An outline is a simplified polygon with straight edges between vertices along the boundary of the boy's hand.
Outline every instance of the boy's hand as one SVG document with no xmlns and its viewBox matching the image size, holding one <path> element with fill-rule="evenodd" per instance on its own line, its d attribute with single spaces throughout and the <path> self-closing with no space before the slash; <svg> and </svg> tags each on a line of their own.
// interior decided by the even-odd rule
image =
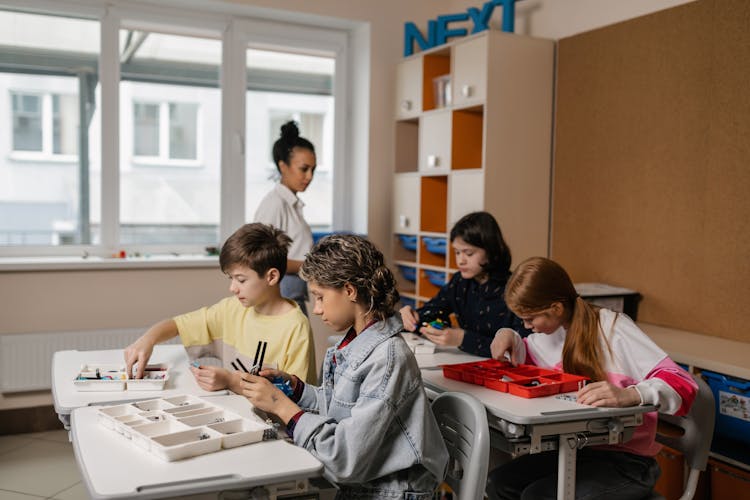
<svg viewBox="0 0 750 500">
<path fill-rule="evenodd" d="M 401 315 L 402 320 L 405 330 L 412 332 L 416 331 L 417 327 L 419 323 L 419 314 L 413 310 L 411 306 L 404 306 L 399 311 Z"/>
<path fill-rule="evenodd" d="M 128 378 L 134 378 L 139 379 L 143 378 L 146 366 L 150 358 L 153 351 L 153 345 L 149 340 L 144 337 L 141 337 L 124 349 L 124 355 L 126 367 L 126 371 Z M 132 367 L 137 364 L 137 372 L 133 375 Z"/>
<path fill-rule="evenodd" d="M 463 329 L 457 328 L 444 328 L 440 329 L 427 325 L 421 327 L 419 331 L 429 340 L 437 345 L 452 346 L 456 347 L 462 344 L 465 332 Z"/>
<path fill-rule="evenodd" d="M 641 399 L 640 395 L 634 387 L 630 387 L 624 388 L 616 386 L 606 381 L 599 381 L 587 385 L 578 391 L 577 396 L 577 402 L 581 404 L 585 404 L 597 407 L 623 407 L 636 406 L 641 403 Z"/>
<path fill-rule="evenodd" d="M 289 382 L 292 389 L 296 388 L 296 378 L 285 372 L 277 369 L 270 368 L 266 368 L 259 371 L 258 375 L 272 381 L 279 378 L 284 382 Z"/>
<path fill-rule="evenodd" d="M 248 374 L 243 374 L 241 383 L 242 389 L 242 393 L 253 405 L 261 410 L 278 416 L 282 421 L 286 423 L 300 410 L 299 406 L 292 401 L 279 389 L 275 386 L 265 377 Z"/>
<path fill-rule="evenodd" d="M 200 388 L 207 391 L 215 391 L 229 388 L 232 389 L 232 373 L 225 369 L 220 367 L 207 365 L 200 365 L 198 368 L 191 364 L 190 369 L 194 376 Z M 239 377 L 235 386 L 239 390 Z"/>
</svg>

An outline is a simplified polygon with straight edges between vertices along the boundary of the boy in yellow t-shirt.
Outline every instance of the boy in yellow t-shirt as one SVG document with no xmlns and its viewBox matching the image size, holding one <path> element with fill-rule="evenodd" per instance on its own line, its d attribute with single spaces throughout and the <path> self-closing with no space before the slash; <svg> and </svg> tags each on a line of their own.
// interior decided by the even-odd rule
<svg viewBox="0 0 750 500">
<path fill-rule="evenodd" d="M 244 225 L 228 238 L 221 250 L 219 262 L 221 269 L 231 281 L 229 290 L 237 298 L 229 297 L 211 306 L 164 320 L 152 326 L 137 340 L 125 349 L 126 368 L 128 373 L 136 366 L 135 378 L 141 378 L 154 346 L 179 335 L 191 359 L 212 355 L 222 360 L 223 367 L 203 365 L 190 367 L 201 389 L 210 391 L 228 389 L 238 393 L 242 393 L 240 372 L 230 369 L 231 363 L 237 359 L 248 369 L 252 366 L 259 342 L 266 341 L 264 364 L 292 373 L 309 382 L 316 381 L 314 345 L 309 321 L 294 301 L 282 298 L 279 283 L 286 270 L 287 250 L 292 240 L 282 231 L 266 224 L 254 223 Z"/>
</svg>

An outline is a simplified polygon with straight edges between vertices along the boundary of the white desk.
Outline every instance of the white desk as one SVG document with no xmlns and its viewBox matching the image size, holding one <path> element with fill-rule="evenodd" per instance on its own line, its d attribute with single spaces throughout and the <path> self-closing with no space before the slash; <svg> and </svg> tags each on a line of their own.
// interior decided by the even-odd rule
<svg viewBox="0 0 750 500">
<path fill-rule="evenodd" d="M 452 364 L 485 359 L 469 355 L 456 349 L 439 347 L 434 354 L 423 354 L 416 356 L 426 390 L 432 399 L 442 392 L 453 391 L 471 394 L 484 404 L 487 409 L 489 425 L 492 431 L 493 445 L 515 455 L 558 449 L 558 499 L 575 499 L 575 476 L 576 454 L 578 447 L 599 444 L 614 444 L 630 438 L 635 428 L 643 422 L 643 414 L 655 410 L 654 406 L 640 406 L 625 408 L 597 408 L 559 399 L 552 396 L 527 399 L 496 391 L 476 385 L 445 378 L 437 367 L 441 364 Z"/>
<path fill-rule="evenodd" d="M 320 475 L 322 464 L 307 451 L 283 440 L 266 441 L 224 450 L 174 462 L 166 462 L 139 447 L 115 431 L 106 428 L 97 422 L 97 407 L 80 407 L 71 412 L 71 430 L 74 452 L 89 495 L 96 499 L 146 499 L 172 497 L 234 489 L 249 489 L 253 487 L 292 482 L 290 489 L 295 490 L 297 481 Z M 253 409 L 244 397 L 236 395 L 211 397 L 212 402 L 247 416 Z"/>
<path fill-rule="evenodd" d="M 70 413 L 76 408 L 90 405 L 162 397 L 179 394 L 189 394 L 199 396 L 208 396 L 228 393 L 228 391 L 207 392 L 200 388 L 190 370 L 188 358 L 183 345 L 156 345 L 149 363 L 164 363 L 169 365 L 169 377 L 163 391 L 131 391 L 78 392 L 72 382 L 83 364 L 124 364 L 124 349 L 118 349 L 95 351 L 59 351 L 54 353 L 52 363 L 52 392 L 55 410 L 66 429 L 70 430 Z"/>
</svg>

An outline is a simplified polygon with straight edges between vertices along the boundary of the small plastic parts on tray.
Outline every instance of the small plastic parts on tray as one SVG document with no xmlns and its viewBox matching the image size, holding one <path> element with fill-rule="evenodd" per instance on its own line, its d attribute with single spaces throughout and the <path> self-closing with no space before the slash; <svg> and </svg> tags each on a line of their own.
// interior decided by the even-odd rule
<svg viewBox="0 0 750 500">
<path fill-rule="evenodd" d="M 169 376 L 168 366 L 164 364 L 147 365 L 142 379 L 128 378 L 125 365 L 107 364 L 84 364 L 72 382 L 76 390 L 86 392 L 99 392 L 133 390 L 138 391 L 146 391 L 163 390 Z"/>
</svg>

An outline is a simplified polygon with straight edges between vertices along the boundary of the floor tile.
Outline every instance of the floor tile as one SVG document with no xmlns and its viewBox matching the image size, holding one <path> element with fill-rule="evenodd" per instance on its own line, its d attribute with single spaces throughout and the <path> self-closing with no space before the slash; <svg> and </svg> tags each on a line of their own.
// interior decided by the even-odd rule
<svg viewBox="0 0 750 500">
<path fill-rule="evenodd" d="M 45 497 L 36 496 L 5 490 L 0 490 L 0 500 L 25 500 L 44 499 Z"/>
<path fill-rule="evenodd" d="M 81 481 L 81 476 L 76 464 L 72 447 L 69 443 L 61 443 L 39 439 L 32 439 L 30 443 L 4 454 L 0 455 L 0 482 L 5 490 L 28 493 L 28 494 L 49 497 L 70 487 Z"/>
<path fill-rule="evenodd" d="M 26 435 L 30 437 L 36 439 L 40 439 L 62 443 L 69 443 L 69 432 L 63 429 L 59 430 L 49 431 L 34 433 L 30 433 Z"/>
<path fill-rule="evenodd" d="M 1 455 L 31 443 L 32 439 L 25 434 L 20 434 L 16 435 L 6 435 L 0 436 L 0 457 Z"/>
<path fill-rule="evenodd" d="M 56 494 L 51 498 L 54 500 L 89 500 L 89 495 L 83 482 L 81 481 L 75 485 L 63 491 Z"/>
</svg>

